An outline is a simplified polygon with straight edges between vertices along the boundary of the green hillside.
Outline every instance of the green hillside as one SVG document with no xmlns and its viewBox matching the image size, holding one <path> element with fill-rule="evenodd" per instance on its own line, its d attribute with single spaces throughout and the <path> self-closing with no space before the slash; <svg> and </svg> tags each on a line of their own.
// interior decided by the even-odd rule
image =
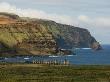
<svg viewBox="0 0 110 82">
<path fill-rule="evenodd" d="M 0 16 L 0 51 L 1 55 L 9 54 L 12 55 L 44 55 L 55 54 L 59 53 L 57 51 L 58 48 L 71 48 L 76 47 L 81 48 L 85 47 L 92 48 L 96 50 L 100 49 L 101 48 L 100 44 L 96 41 L 94 37 L 92 37 L 88 30 L 81 28 L 68 25 L 60 24 L 53 21 L 47 20 L 35 19 L 19 17 L 19 16 L 12 14 L 1 13 Z"/>
</svg>

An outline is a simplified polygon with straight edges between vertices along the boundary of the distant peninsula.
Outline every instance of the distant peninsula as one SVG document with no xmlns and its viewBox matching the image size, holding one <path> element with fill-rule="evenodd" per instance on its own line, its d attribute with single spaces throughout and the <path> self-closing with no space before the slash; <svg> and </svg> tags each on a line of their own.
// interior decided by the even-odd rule
<svg viewBox="0 0 110 82">
<path fill-rule="evenodd" d="M 91 36 L 90 32 L 86 29 L 69 25 L 62 24 L 54 22 L 55 21 L 40 19 L 33 18 L 19 17 L 19 16 L 14 14 L 1 12 L 0 15 L 0 56 L 4 55 L 8 55 L 12 56 L 17 55 L 42 55 L 55 54 L 59 53 L 58 50 L 59 49 L 63 49 L 80 48 L 91 48 L 95 50 L 99 50 L 101 49 L 101 45 L 96 40 L 93 36 Z"/>
</svg>

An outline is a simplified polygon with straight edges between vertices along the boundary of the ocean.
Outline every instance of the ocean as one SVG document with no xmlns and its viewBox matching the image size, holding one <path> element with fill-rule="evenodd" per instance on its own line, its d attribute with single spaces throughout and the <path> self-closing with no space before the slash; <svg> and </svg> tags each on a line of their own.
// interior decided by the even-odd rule
<svg viewBox="0 0 110 82">
<path fill-rule="evenodd" d="M 103 49 L 104 50 L 96 51 L 95 51 L 89 48 L 76 49 L 75 51 L 76 55 L 59 56 L 28 56 L 18 57 L 20 56 L 9 58 L 0 58 L 0 62 L 16 62 L 14 63 L 19 62 L 23 62 L 27 61 L 40 60 L 48 61 L 52 60 L 50 61 L 56 60 L 62 62 L 66 59 L 67 60 L 71 63 L 69 64 L 78 65 L 110 65 L 110 45 L 102 45 Z"/>
</svg>

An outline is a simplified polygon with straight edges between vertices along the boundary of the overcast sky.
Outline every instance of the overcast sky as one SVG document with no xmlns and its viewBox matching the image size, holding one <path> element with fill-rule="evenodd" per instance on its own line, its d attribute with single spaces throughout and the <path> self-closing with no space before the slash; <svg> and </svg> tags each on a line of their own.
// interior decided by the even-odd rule
<svg viewBox="0 0 110 82">
<path fill-rule="evenodd" d="M 110 0 L 0 0 L 0 12 L 8 12 L 17 14 L 21 16 L 29 17 L 34 18 L 39 18 L 53 20 L 60 23 L 68 24 L 72 25 L 77 26 L 88 29 L 91 33 L 100 43 L 105 44 L 110 44 L 110 10 Z"/>
</svg>

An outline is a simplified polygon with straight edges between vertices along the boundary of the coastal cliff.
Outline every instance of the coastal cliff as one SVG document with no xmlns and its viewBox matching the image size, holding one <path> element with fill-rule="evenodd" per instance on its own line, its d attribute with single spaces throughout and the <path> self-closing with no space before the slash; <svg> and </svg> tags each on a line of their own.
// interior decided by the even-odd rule
<svg viewBox="0 0 110 82">
<path fill-rule="evenodd" d="M 100 45 L 90 33 L 87 29 L 85 29 L 73 26 L 57 23 L 53 21 L 49 20 L 37 19 L 26 18 L 20 17 L 17 15 L 6 13 L 0 13 L 0 55 L 4 54 L 17 55 L 40 55 L 57 54 L 57 48 L 63 48 L 69 49 L 74 47 L 77 48 L 91 48 L 97 50 L 101 49 L 101 47 Z"/>
</svg>

